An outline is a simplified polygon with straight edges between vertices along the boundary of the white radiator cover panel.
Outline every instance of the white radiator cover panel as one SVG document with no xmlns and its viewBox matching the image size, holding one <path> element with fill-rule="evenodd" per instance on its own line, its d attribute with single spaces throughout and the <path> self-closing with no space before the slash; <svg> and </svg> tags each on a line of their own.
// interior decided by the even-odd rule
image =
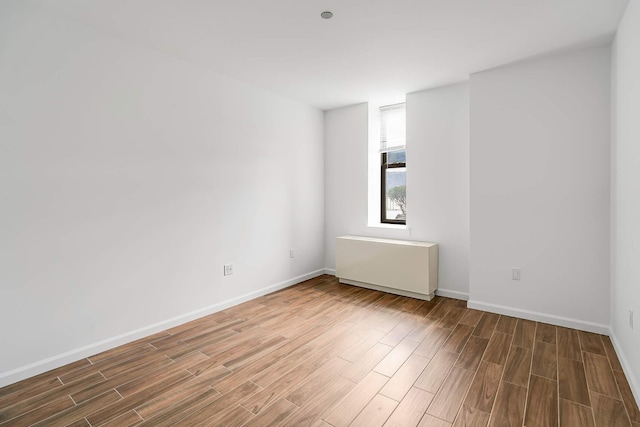
<svg viewBox="0 0 640 427">
<path fill-rule="evenodd" d="M 336 238 L 336 275 L 341 282 L 411 297 L 429 300 L 433 297 L 438 285 L 438 243 L 409 241 L 353 236 L 342 236 Z"/>
</svg>

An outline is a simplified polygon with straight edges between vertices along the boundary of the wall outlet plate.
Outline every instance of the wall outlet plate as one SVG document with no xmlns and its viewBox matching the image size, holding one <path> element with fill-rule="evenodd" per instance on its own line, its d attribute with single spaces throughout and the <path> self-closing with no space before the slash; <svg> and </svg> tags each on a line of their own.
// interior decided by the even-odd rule
<svg viewBox="0 0 640 427">
<path fill-rule="evenodd" d="M 521 275 L 520 268 L 512 268 L 512 280 L 520 280 Z"/>
<path fill-rule="evenodd" d="M 224 274 L 225 276 L 234 274 L 233 273 L 233 265 L 231 264 L 225 264 L 224 267 Z"/>
</svg>

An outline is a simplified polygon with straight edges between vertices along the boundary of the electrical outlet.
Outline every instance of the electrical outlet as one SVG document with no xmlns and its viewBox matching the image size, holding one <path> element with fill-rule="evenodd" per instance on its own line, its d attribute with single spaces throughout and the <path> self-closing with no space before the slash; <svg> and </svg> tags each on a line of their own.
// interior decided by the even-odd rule
<svg viewBox="0 0 640 427">
<path fill-rule="evenodd" d="M 294 250 L 292 249 L 290 249 L 289 254 L 290 258 L 294 258 Z"/>
<path fill-rule="evenodd" d="M 512 268 L 512 280 L 520 280 L 521 274 L 520 268 Z"/>
<path fill-rule="evenodd" d="M 224 267 L 224 274 L 225 276 L 234 274 L 233 273 L 233 265 L 231 264 L 225 264 Z"/>
<path fill-rule="evenodd" d="M 634 327 L 634 312 L 633 310 L 629 310 L 629 324 L 631 329 L 635 328 Z"/>
</svg>

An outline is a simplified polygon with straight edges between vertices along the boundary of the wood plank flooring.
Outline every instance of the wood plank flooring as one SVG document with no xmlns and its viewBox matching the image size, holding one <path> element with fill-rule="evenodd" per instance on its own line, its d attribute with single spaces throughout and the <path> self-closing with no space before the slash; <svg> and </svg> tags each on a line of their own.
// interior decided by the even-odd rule
<svg viewBox="0 0 640 427">
<path fill-rule="evenodd" d="M 0 426 L 319 426 L 396 426 L 619 426 L 640 427 L 640 414 L 609 337 L 468 309 L 465 302 L 439 297 L 427 302 L 340 284 L 333 276 L 322 276 L 0 389 Z"/>
</svg>

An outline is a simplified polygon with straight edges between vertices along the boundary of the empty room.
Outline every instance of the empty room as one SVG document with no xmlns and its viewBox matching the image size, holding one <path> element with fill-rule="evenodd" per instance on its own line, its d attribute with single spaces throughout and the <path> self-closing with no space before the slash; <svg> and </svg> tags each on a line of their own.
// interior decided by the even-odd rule
<svg viewBox="0 0 640 427">
<path fill-rule="evenodd" d="M 0 0 L 0 426 L 410 426 L 640 426 L 640 0 L 400 0 L 396 1 L 332 0 Z"/>
</svg>

